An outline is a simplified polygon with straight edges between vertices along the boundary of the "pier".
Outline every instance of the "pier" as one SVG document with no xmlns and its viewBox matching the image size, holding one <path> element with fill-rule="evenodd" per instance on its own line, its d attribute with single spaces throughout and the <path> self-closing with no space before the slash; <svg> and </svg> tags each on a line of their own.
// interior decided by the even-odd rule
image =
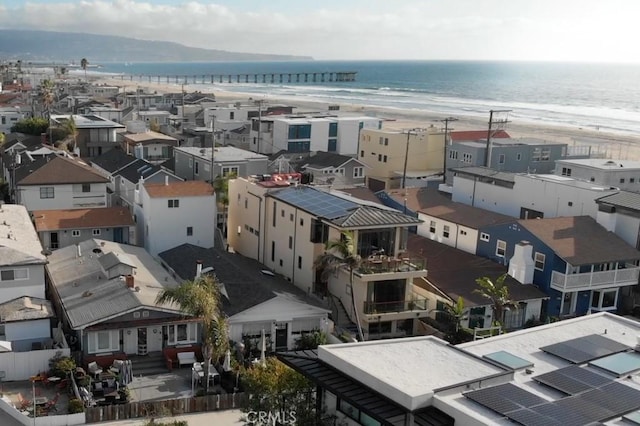
<svg viewBox="0 0 640 426">
<path fill-rule="evenodd" d="M 340 71 L 338 72 L 309 72 L 287 73 L 262 73 L 240 74 L 217 74 L 195 75 L 174 75 L 166 76 L 138 74 L 122 75 L 115 77 L 124 80 L 147 82 L 185 84 L 205 84 L 228 83 L 262 83 L 266 84 L 287 83 L 314 83 L 337 82 L 355 82 L 357 71 Z"/>
</svg>

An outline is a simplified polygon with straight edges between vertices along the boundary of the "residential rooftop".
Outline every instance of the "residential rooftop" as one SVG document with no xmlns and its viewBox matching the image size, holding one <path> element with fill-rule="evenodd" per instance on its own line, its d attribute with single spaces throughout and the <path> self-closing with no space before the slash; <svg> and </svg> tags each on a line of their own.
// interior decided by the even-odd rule
<svg viewBox="0 0 640 426">
<path fill-rule="evenodd" d="M 150 198 L 188 197 L 203 196 L 213 196 L 215 192 L 211 184 L 203 181 L 185 181 L 181 182 L 157 183 L 145 183 L 144 186 Z"/>
<path fill-rule="evenodd" d="M 566 165 L 579 165 L 602 170 L 636 170 L 640 169 L 640 161 L 634 160 L 617 160 L 597 158 L 589 158 L 587 159 L 565 159 L 557 160 L 557 162 Z"/>
<path fill-rule="evenodd" d="M 63 123 L 71 117 L 73 117 L 77 129 L 107 128 L 125 128 L 125 126 L 123 125 L 96 115 L 86 114 L 88 115 L 80 115 L 75 114 L 71 115 L 51 115 L 51 120 L 59 124 Z"/>
<path fill-rule="evenodd" d="M 34 297 L 24 296 L 0 304 L 0 317 L 3 323 L 52 318 L 56 316 L 51 303 L 49 300 Z"/>
<path fill-rule="evenodd" d="M 45 264 L 47 260 L 43 253 L 43 248 L 31 221 L 29 214 L 25 207 L 21 205 L 7 204 L 0 204 L 0 266 L 22 265 L 35 264 Z"/>
<path fill-rule="evenodd" d="M 103 228 L 134 226 L 135 224 L 129 210 L 124 207 L 118 206 L 116 207 L 81 209 L 41 210 L 33 211 L 33 218 L 37 232 L 61 230 L 66 229 Z"/>
<path fill-rule="evenodd" d="M 156 305 L 155 300 L 160 291 L 167 287 L 176 287 L 178 283 L 144 248 L 97 239 L 90 239 L 77 244 L 57 250 L 48 257 L 49 264 L 47 266 L 52 285 L 59 297 L 71 324 L 74 329 L 86 327 L 120 315 L 128 311 L 141 307 L 161 307 L 165 310 L 179 312 L 179 307 L 170 304 Z M 132 276 L 134 288 L 129 288 L 126 283 L 126 275 Z"/>
<path fill-rule="evenodd" d="M 625 191 L 620 191 L 615 193 L 601 197 L 596 199 L 596 203 L 600 205 L 605 204 L 614 206 L 634 211 L 640 211 L 640 193 L 631 192 Z"/>
<path fill-rule="evenodd" d="M 451 140 L 455 142 L 464 141 L 471 141 L 483 139 L 486 140 L 487 136 L 487 130 L 473 130 L 471 131 L 451 131 L 450 136 Z M 510 138 L 510 136 L 505 130 L 499 130 L 492 133 L 492 140 L 503 138 Z"/>
<path fill-rule="evenodd" d="M 147 132 L 126 134 L 125 133 L 124 138 L 127 143 L 132 144 L 141 143 L 149 141 L 162 141 L 177 142 L 176 138 L 157 132 L 151 130 L 145 131 Z"/>
<path fill-rule="evenodd" d="M 51 185 L 62 184 L 101 183 L 105 183 L 109 180 L 80 160 L 53 155 L 34 161 L 19 168 L 21 178 L 17 179 L 17 185 L 40 185 L 47 184 Z"/>
<path fill-rule="evenodd" d="M 251 160 L 268 160 L 267 156 L 231 146 L 224 146 L 222 147 L 216 147 L 213 157 L 214 159 L 214 163 L 218 163 L 235 162 Z M 208 161 L 211 161 L 211 148 L 183 147 L 176 147 L 175 151 L 184 153 L 201 158 Z"/>
</svg>

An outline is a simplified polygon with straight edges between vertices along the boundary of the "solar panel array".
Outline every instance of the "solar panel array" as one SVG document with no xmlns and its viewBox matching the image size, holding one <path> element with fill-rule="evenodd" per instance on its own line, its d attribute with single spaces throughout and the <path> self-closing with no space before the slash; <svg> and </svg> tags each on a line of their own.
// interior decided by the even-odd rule
<svg viewBox="0 0 640 426">
<path fill-rule="evenodd" d="M 319 190 L 302 186 L 291 187 L 271 193 L 272 198 L 281 200 L 298 208 L 307 211 L 316 216 L 328 219 L 335 219 L 349 214 L 351 210 L 357 208 L 359 205 L 353 202 Z"/>
<path fill-rule="evenodd" d="M 542 404 L 548 401 L 515 385 L 510 383 L 509 383 L 481 389 L 465 393 L 466 397 L 476 402 L 501 414 L 505 414 L 509 412 L 518 410 L 522 408 Z"/>
<path fill-rule="evenodd" d="M 599 387 L 612 381 L 612 379 L 598 373 L 575 365 L 570 366 L 537 376 L 533 377 L 533 380 L 551 387 L 560 391 L 568 395 L 575 395 L 588 390 Z"/>
<path fill-rule="evenodd" d="M 594 334 L 539 348 L 543 351 L 559 357 L 575 364 L 580 364 L 591 361 L 598 358 L 629 350 L 629 347 L 618 342 L 607 338 L 601 335 Z"/>
</svg>

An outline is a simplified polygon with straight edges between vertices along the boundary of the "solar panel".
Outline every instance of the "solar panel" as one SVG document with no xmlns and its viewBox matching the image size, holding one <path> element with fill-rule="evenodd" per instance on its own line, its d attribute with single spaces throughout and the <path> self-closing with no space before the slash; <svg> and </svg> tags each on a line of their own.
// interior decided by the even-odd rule
<svg viewBox="0 0 640 426">
<path fill-rule="evenodd" d="M 533 366 L 534 364 L 527 360 L 514 355 L 506 351 L 500 351 L 484 355 L 483 357 L 493 361 L 507 368 L 511 369 L 516 370 Z"/>
<path fill-rule="evenodd" d="M 525 426 L 558 426 L 563 425 L 559 421 L 541 414 L 530 409 L 523 409 L 505 414 L 508 418 Z"/>
<path fill-rule="evenodd" d="M 631 373 L 640 369 L 640 355 L 636 352 L 626 352 L 622 353 L 619 353 L 590 362 L 590 364 L 613 374 L 619 377 Z"/>
<path fill-rule="evenodd" d="M 316 189 L 303 186 L 286 188 L 272 193 L 273 197 L 304 210 L 308 211 L 317 216 L 329 219 L 333 219 L 344 216 L 352 209 L 357 208 L 359 205 L 353 202 L 325 192 Z"/>
<path fill-rule="evenodd" d="M 546 400 L 536 395 L 514 385 L 510 383 L 504 384 L 468 392 L 464 394 L 464 396 L 502 415 L 504 415 L 509 412 L 545 403 Z"/>
<path fill-rule="evenodd" d="M 599 419 L 599 414 L 581 410 L 579 407 L 564 406 L 557 403 L 549 403 L 530 408 L 531 410 L 545 417 L 553 419 L 564 426 L 582 426 Z M 564 398 L 570 400 L 574 398 Z"/>
<path fill-rule="evenodd" d="M 612 381 L 612 379 L 596 372 L 576 365 L 567 367 L 537 376 L 533 377 L 533 380 L 551 387 L 569 395 L 574 395 L 606 384 Z"/>
<path fill-rule="evenodd" d="M 640 391 L 618 382 L 612 382 L 597 389 L 590 390 L 580 395 L 580 399 L 587 401 L 592 404 L 600 406 L 609 411 L 615 414 L 610 417 L 615 417 L 636 410 L 640 409 Z"/>
<path fill-rule="evenodd" d="M 616 353 L 627 351 L 629 347 L 607 338 L 601 335 L 594 334 L 547 346 L 540 348 L 541 350 L 564 359 L 575 364 L 581 364 L 599 358 Z"/>
</svg>

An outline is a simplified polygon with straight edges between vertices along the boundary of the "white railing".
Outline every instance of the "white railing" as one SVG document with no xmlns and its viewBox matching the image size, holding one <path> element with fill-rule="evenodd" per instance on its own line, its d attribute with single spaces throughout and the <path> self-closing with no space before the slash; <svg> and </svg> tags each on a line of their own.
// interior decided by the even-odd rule
<svg viewBox="0 0 640 426">
<path fill-rule="evenodd" d="M 606 271 L 572 274 L 563 274 L 554 270 L 551 279 L 551 287 L 560 291 L 572 290 L 574 291 L 595 289 L 599 288 L 616 287 L 637 284 L 640 273 L 640 267 L 628 264 L 625 268 Z"/>
</svg>

